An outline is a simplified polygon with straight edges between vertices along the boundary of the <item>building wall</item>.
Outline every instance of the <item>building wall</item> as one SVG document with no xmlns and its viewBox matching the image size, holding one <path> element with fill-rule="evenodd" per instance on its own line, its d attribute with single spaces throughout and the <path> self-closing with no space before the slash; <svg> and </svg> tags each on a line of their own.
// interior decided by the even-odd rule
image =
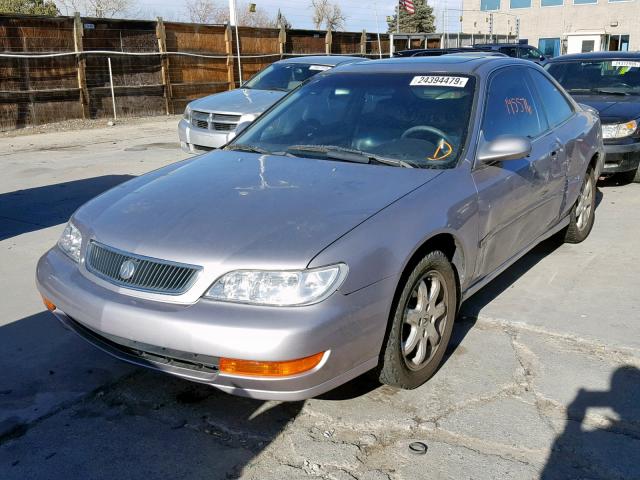
<svg viewBox="0 0 640 480">
<path fill-rule="evenodd" d="M 566 46 L 566 34 L 584 31 L 602 31 L 610 35 L 630 35 L 629 50 L 640 50 L 640 0 L 618 1 L 599 0 L 594 4 L 573 4 L 574 0 L 564 0 L 564 5 L 554 6 L 541 6 L 541 0 L 531 0 L 531 8 L 510 8 L 510 3 L 522 4 L 523 0 L 463 0 L 463 14 L 462 31 L 470 33 L 489 34 L 489 13 L 493 13 L 493 34 L 516 34 L 516 18 L 519 18 L 520 27 L 519 32 L 520 38 L 527 39 L 529 44 L 537 46 L 540 38 L 561 38 Z M 499 3 L 499 10 L 481 11 L 481 2 L 483 4 Z"/>
</svg>

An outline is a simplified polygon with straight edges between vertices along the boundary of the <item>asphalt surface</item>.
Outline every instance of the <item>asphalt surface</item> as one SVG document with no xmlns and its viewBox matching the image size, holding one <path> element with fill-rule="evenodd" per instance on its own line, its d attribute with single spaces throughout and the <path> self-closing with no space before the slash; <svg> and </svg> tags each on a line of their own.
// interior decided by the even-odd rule
<svg viewBox="0 0 640 480">
<path fill-rule="evenodd" d="M 45 312 L 33 283 L 36 259 L 55 242 L 67 218 L 85 201 L 126 179 L 185 157 L 176 143 L 176 117 L 81 131 L 58 132 L 0 138 L 0 267 L 0 477 L 4 479 L 222 478 L 279 479 L 315 478 L 338 479 L 560 479 L 579 478 L 640 479 L 640 471 L 640 229 L 640 185 L 600 184 L 596 223 L 590 238 L 580 245 L 560 245 L 550 240 L 539 246 L 463 306 L 445 364 L 431 381 L 414 391 L 400 391 L 360 378 L 322 397 L 299 403 L 262 402 L 233 397 L 209 388 L 125 365 L 90 347 Z M 411 453 L 408 445 L 416 440 L 427 446 L 424 454 Z"/>
</svg>

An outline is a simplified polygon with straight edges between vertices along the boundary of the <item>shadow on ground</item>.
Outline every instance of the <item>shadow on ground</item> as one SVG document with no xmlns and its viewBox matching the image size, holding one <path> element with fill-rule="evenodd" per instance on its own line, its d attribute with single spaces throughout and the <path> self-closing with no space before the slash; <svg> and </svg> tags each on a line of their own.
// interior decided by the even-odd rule
<svg viewBox="0 0 640 480">
<path fill-rule="evenodd" d="M 552 450 L 541 476 L 541 480 L 557 480 L 571 478 L 606 478 L 635 479 L 640 478 L 640 394 L 640 369 L 630 366 L 624 366 L 617 369 L 611 377 L 610 389 L 605 391 L 593 391 L 581 389 L 567 409 L 566 428 L 555 440 Z M 585 419 L 589 409 L 606 409 L 609 420 L 608 425 L 595 427 L 586 423 Z"/>
<path fill-rule="evenodd" d="M 267 402 L 230 396 L 208 386 L 193 383 L 158 373 L 134 368 L 112 358 L 82 341 L 76 334 L 65 329 L 46 311 L 0 327 L 0 367 L 4 373 L 0 378 L 0 468 L 2 480 L 63 478 L 74 479 L 153 478 L 200 478 L 215 479 L 236 478 L 280 433 L 299 414 L 303 402 Z"/>
<path fill-rule="evenodd" d="M 134 177 L 129 175 L 107 175 L 97 177 L 37 187 L 0 194 L 0 241 L 15 236 L 66 222 L 73 212 L 80 206 L 92 198 L 109 189 Z"/>
</svg>

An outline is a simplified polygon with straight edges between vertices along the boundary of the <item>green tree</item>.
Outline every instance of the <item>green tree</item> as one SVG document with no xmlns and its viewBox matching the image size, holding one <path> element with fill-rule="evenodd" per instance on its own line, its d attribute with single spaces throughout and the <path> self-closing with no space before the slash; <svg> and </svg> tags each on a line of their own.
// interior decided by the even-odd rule
<svg viewBox="0 0 640 480">
<path fill-rule="evenodd" d="M 435 32 L 435 18 L 433 12 L 433 8 L 427 4 L 426 0 L 413 0 L 415 10 L 415 14 L 409 14 L 402 8 L 400 8 L 400 33 L 431 33 Z M 396 32 L 397 18 L 397 10 L 395 15 L 387 18 L 388 28 L 389 33 Z"/>
<path fill-rule="evenodd" d="M 0 14 L 21 14 L 36 15 L 55 16 L 60 15 L 54 0 L 0 0 Z"/>
</svg>

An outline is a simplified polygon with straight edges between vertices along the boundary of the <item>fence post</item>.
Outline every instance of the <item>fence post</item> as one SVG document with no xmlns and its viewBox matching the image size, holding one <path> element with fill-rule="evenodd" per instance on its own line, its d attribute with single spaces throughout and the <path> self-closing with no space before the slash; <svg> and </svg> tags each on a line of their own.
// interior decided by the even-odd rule
<svg viewBox="0 0 640 480">
<path fill-rule="evenodd" d="M 157 17 L 156 28 L 156 35 L 158 42 L 158 48 L 160 53 L 161 65 L 161 72 L 162 80 L 166 111 L 167 115 L 174 114 L 174 108 L 172 98 L 172 90 L 170 78 L 169 61 L 166 44 L 166 33 L 162 17 Z"/>
<path fill-rule="evenodd" d="M 81 104 L 83 119 L 90 119 L 89 96 L 86 81 L 86 59 L 83 54 L 83 24 L 79 13 L 75 11 L 74 18 L 74 26 L 73 30 L 74 38 L 74 47 L 76 55 L 76 61 L 78 82 L 79 94 L 79 99 Z"/>
<path fill-rule="evenodd" d="M 227 24 L 225 31 L 225 45 L 227 57 L 226 63 L 227 65 L 227 75 L 229 86 L 229 90 L 233 90 L 235 87 L 234 73 L 234 69 L 233 42 L 233 35 L 230 24 Z"/>
<path fill-rule="evenodd" d="M 326 34 L 325 41 L 325 50 L 327 55 L 331 55 L 332 49 L 332 33 L 330 29 L 329 29 Z"/>
<path fill-rule="evenodd" d="M 362 56 L 366 56 L 367 52 L 367 36 L 366 31 L 364 28 L 362 31 L 360 43 L 360 53 Z"/>
<path fill-rule="evenodd" d="M 284 57 L 286 46 L 286 40 L 287 42 L 286 34 L 286 30 L 284 24 L 281 24 L 279 34 L 279 48 L 280 58 L 283 59 Z"/>
</svg>

